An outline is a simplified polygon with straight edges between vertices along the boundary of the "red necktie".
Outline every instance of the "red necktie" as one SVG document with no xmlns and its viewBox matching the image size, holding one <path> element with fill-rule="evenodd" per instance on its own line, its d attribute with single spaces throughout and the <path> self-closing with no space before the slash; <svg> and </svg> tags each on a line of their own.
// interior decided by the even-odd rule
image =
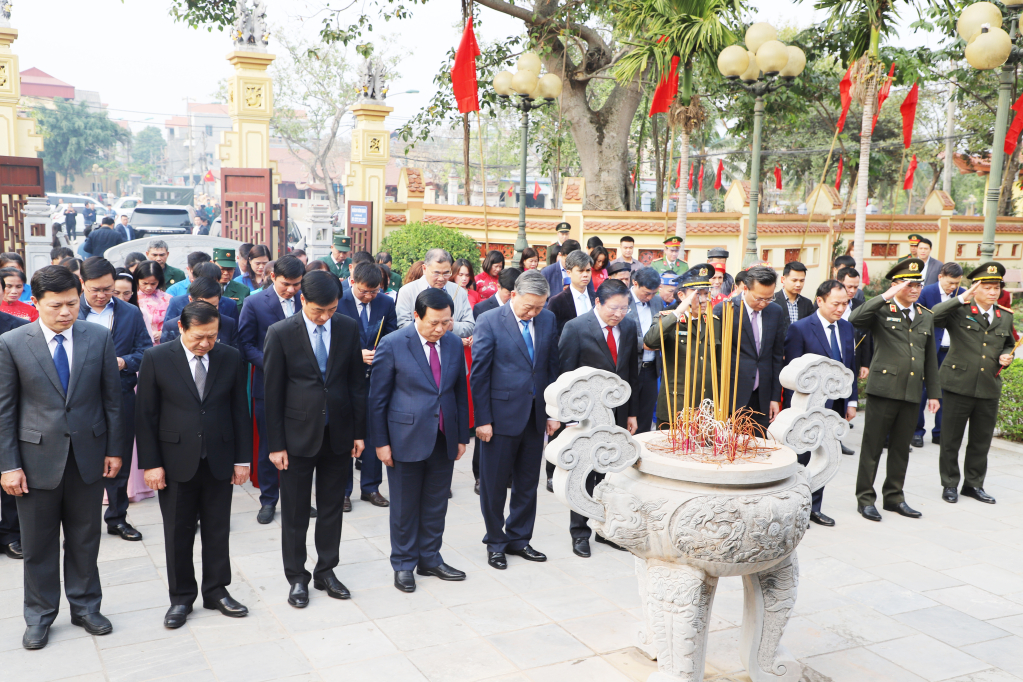
<svg viewBox="0 0 1023 682">
<path fill-rule="evenodd" d="M 607 338 L 608 346 L 615 366 L 617 366 L 618 354 L 616 343 L 613 334 L 613 327 L 607 326 L 606 328 L 608 333 Z"/>
</svg>

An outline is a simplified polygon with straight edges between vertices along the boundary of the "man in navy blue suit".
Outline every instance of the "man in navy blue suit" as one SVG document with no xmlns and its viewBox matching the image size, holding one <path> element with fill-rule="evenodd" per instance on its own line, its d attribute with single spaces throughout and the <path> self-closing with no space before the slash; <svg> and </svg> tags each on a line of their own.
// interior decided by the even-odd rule
<svg viewBox="0 0 1023 682">
<path fill-rule="evenodd" d="M 960 283 L 964 274 L 961 266 L 954 262 L 942 263 L 935 283 L 924 286 L 917 303 L 931 309 L 949 299 L 965 292 Z M 934 330 L 934 338 L 938 353 L 937 357 L 939 369 L 942 364 L 950 348 L 950 336 L 943 327 L 936 326 Z M 914 447 L 924 447 L 923 437 L 926 433 L 924 411 L 927 402 L 926 385 L 925 383 L 915 434 L 910 444 Z M 932 443 L 940 444 L 942 417 L 942 411 L 940 406 L 935 414 L 932 432 Z"/>
<path fill-rule="evenodd" d="M 81 266 L 80 275 L 83 281 L 83 288 L 78 319 L 99 324 L 110 330 L 120 372 L 122 411 L 122 420 L 124 431 L 123 452 L 131 453 L 135 438 L 135 406 L 137 375 L 145 350 L 154 346 L 140 310 L 113 295 L 116 270 L 105 258 L 94 256 L 85 260 Z M 104 515 L 108 533 L 129 541 L 142 541 L 142 534 L 128 523 L 126 517 L 128 506 L 127 484 L 131 469 L 130 455 L 127 462 L 105 486 L 109 503 Z"/>
<path fill-rule="evenodd" d="M 836 280 L 828 280 L 820 285 L 816 293 L 816 312 L 793 323 L 788 327 L 785 340 L 785 358 L 789 362 L 808 353 L 825 356 L 843 363 L 855 376 L 856 370 L 855 330 L 851 323 L 842 318 L 850 300 L 845 287 Z M 850 422 L 856 417 L 857 385 L 854 379 L 850 397 L 830 402 L 826 405 Z M 835 525 L 835 521 L 821 512 L 823 488 L 813 493 L 810 520 L 819 525 L 830 527 Z M 806 467 L 810 461 L 810 452 L 798 454 L 799 462 Z"/>
<path fill-rule="evenodd" d="M 201 300 L 211 304 L 215 307 L 219 307 L 219 303 L 222 298 L 222 289 L 219 283 L 208 277 L 202 276 L 194 279 L 189 286 L 187 296 L 189 302 Z M 237 323 L 234 319 L 225 315 L 220 316 L 218 335 L 216 341 L 240 351 L 238 340 Z M 165 344 L 180 337 L 179 323 L 180 316 L 165 318 L 160 339 L 160 344 Z"/>
<path fill-rule="evenodd" d="M 203 277 L 219 281 L 221 277 L 222 269 L 214 263 L 210 262 L 196 263 L 192 270 L 193 280 Z M 190 301 L 188 290 L 186 286 L 186 293 L 175 296 L 170 300 L 164 319 L 176 318 L 180 316 L 181 312 Z M 222 319 L 226 317 L 234 321 L 238 320 L 239 314 L 237 304 L 231 299 L 227 297 L 220 297 L 217 306 Z"/>
<path fill-rule="evenodd" d="M 302 306 L 298 296 L 305 271 L 304 264 L 297 258 L 289 254 L 277 259 L 270 275 L 272 286 L 251 295 L 247 298 L 239 319 L 239 341 L 244 359 L 255 367 L 251 389 L 254 416 L 256 420 L 259 439 L 257 469 L 261 508 L 257 515 L 257 521 L 262 524 L 269 524 L 274 518 L 279 497 L 279 477 L 277 468 L 270 460 L 267 440 L 264 397 L 263 350 L 267 329 L 273 324 L 299 312 Z"/>
<path fill-rule="evenodd" d="M 394 302 L 389 296 L 377 295 L 383 282 L 383 275 L 379 266 L 371 262 L 359 262 L 352 271 L 352 285 L 345 291 L 338 308 L 338 312 L 355 320 L 358 324 L 362 357 L 366 370 L 367 384 L 370 378 L 375 349 L 382 338 L 398 329 Z M 387 507 L 390 503 L 378 491 L 383 479 L 382 464 L 376 456 L 371 433 L 367 432 L 365 456 L 361 457 L 362 464 L 360 477 L 361 499 L 379 507 Z M 353 491 L 353 461 L 348 464 L 349 470 L 344 502 L 344 511 L 351 511 L 351 495 Z"/>
<path fill-rule="evenodd" d="M 412 323 L 383 339 L 375 351 L 368 409 L 368 422 L 380 461 L 393 469 L 388 476 L 391 494 L 390 519 L 391 561 L 395 587 L 404 592 L 413 592 L 416 588 L 413 568 L 420 575 L 454 581 L 465 580 L 465 573 L 444 563 L 440 553 L 454 462 L 462 457 L 469 439 L 468 390 L 462 341 L 450 329 L 453 322 L 454 303 L 445 290 L 428 287 L 416 296 Z"/>
<path fill-rule="evenodd" d="M 19 518 L 18 518 L 16 501 L 14 496 L 8 494 L 0 488 L 0 552 L 13 559 L 23 559 Z M 28 324 L 28 320 L 5 313 L 0 312 L 0 335 L 18 327 Z"/>
<path fill-rule="evenodd" d="M 546 561 L 546 556 L 530 546 L 536 515 L 537 493 L 544 434 L 552 435 L 561 424 L 547 418 L 544 390 L 559 374 L 558 336 L 554 314 L 544 308 L 550 290 L 545 279 L 538 271 L 527 271 L 517 278 L 508 304 L 480 316 L 474 329 L 473 360 L 470 382 L 474 401 L 477 440 L 482 441 L 480 463 L 480 504 L 486 527 L 485 539 L 489 565 L 500 570 L 507 568 L 506 553 L 531 561 Z M 512 483 L 508 518 L 504 514 L 509 476 Z"/>
</svg>

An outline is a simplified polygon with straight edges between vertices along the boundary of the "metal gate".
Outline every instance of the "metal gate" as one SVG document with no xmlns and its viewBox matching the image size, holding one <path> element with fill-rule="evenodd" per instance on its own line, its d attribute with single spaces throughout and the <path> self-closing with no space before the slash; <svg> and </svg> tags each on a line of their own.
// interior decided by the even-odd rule
<svg viewBox="0 0 1023 682">
<path fill-rule="evenodd" d="M 0 218 L 2 225 L 3 252 L 15 252 L 26 258 L 25 246 L 26 240 L 23 210 L 28 197 L 40 197 L 45 196 L 43 164 L 43 159 L 6 156 L 0 156 Z M 46 224 L 33 224 L 31 236 L 45 237 L 47 228 Z"/>
<path fill-rule="evenodd" d="M 273 203 L 272 169 L 221 168 L 222 235 L 239 241 L 268 246 L 276 259 L 287 252 L 287 229 L 286 202 Z"/>
</svg>

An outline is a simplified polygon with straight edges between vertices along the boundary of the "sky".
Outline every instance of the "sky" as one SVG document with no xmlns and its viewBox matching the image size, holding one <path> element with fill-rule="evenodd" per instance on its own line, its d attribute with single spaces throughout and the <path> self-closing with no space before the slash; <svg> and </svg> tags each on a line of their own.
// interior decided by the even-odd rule
<svg viewBox="0 0 1023 682">
<path fill-rule="evenodd" d="M 12 26 L 20 31 L 12 50 L 20 56 L 20 69 L 36 67 L 80 89 L 98 91 L 112 118 L 128 120 L 136 130 L 146 125 L 160 126 L 169 116 L 184 114 L 186 100 L 210 102 L 220 80 L 231 75 L 232 68 L 225 58 L 232 48 L 227 33 L 193 29 L 173 21 L 168 12 L 169 0 L 47 0 L 14 4 Z M 460 4 L 455 0 L 431 0 L 426 6 L 416 8 L 412 20 L 377 22 L 377 30 L 367 38 L 390 34 L 410 53 L 399 66 L 400 77 L 392 82 L 388 104 L 396 109 L 388 122 L 397 128 L 427 104 L 433 92 L 433 78 L 448 49 L 459 44 Z M 324 0 L 267 0 L 270 26 L 283 25 L 314 38 L 318 32 Z M 785 0 L 751 0 L 758 19 L 780 25 L 806 26 L 813 14 L 811 1 L 802 4 Z M 522 23 L 482 7 L 478 40 L 498 40 L 521 30 Z M 419 90 L 419 94 L 394 94 L 408 90 Z M 269 51 L 276 50 L 272 36 Z"/>
</svg>

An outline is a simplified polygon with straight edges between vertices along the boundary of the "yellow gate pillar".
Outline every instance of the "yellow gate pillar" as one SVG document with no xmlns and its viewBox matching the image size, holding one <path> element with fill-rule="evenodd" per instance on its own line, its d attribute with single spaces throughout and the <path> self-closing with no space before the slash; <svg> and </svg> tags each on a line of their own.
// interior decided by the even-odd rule
<svg viewBox="0 0 1023 682">
<path fill-rule="evenodd" d="M 375 253 L 384 235 L 384 221 L 386 194 L 385 172 L 390 156 L 389 142 L 390 132 L 384 127 L 384 118 L 394 110 L 385 104 L 382 99 L 363 99 L 350 108 L 357 121 L 351 141 L 351 161 L 346 163 L 346 170 L 344 178 L 346 204 L 351 201 L 373 201 L 372 225 L 369 237 L 369 250 Z M 351 230 L 353 226 L 349 226 L 349 236 L 353 236 Z"/>
<path fill-rule="evenodd" d="M 36 157 L 38 152 L 43 151 L 43 137 L 36 132 L 35 120 L 17 115 L 20 96 L 20 73 L 18 56 L 11 51 L 11 45 L 18 36 L 18 29 L 11 28 L 8 20 L 9 10 L 3 10 L 0 14 L 0 156 Z"/>
</svg>

